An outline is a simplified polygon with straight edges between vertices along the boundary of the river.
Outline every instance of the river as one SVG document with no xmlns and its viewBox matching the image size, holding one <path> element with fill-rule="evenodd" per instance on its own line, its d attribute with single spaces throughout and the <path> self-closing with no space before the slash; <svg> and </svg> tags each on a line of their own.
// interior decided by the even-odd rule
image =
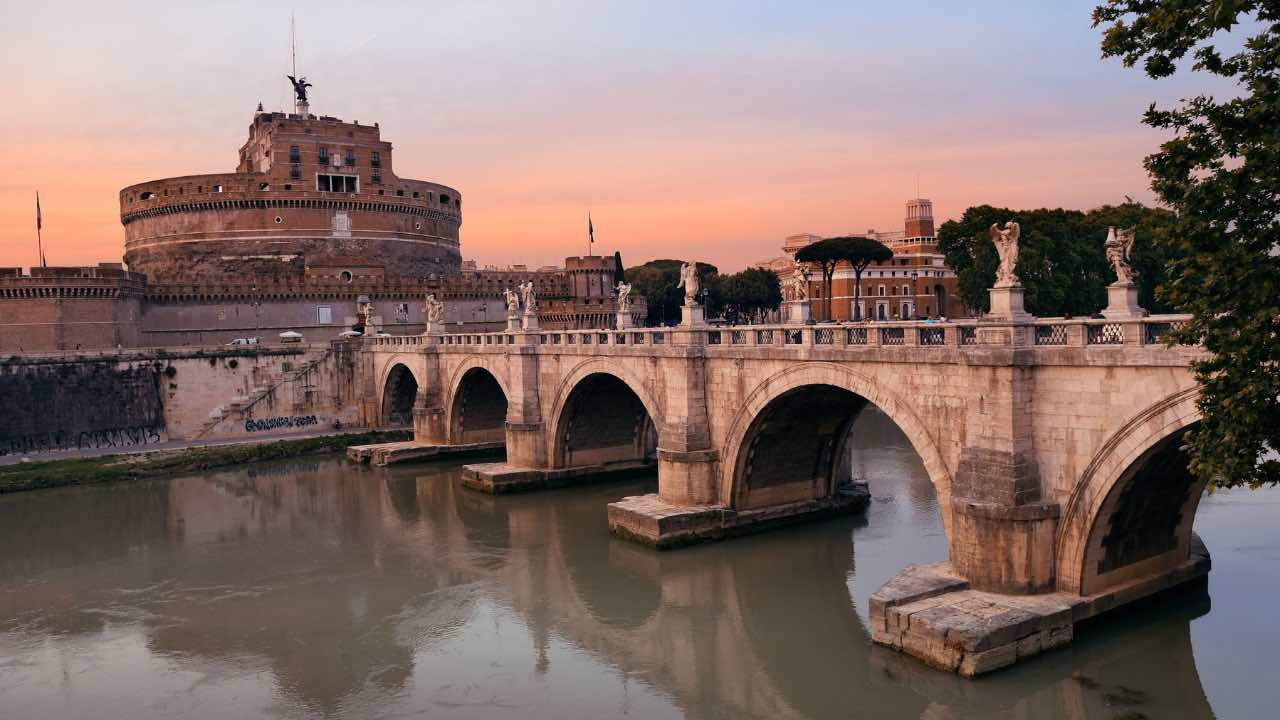
<svg viewBox="0 0 1280 720">
<path fill-rule="evenodd" d="M 1280 491 L 1234 491 L 1210 495 L 1201 505 L 1195 525 L 1214 557 L 1208 591 L 1186 592 L 1079 630 L 1072 646 L 973 682 L 939 672 L 870 643 L 865 621 L 868 596 L 903 565 L 945 558 L 945 542 L 934 490 L 905 439 L 882 414 L 867 411 L 855 424 L 854 473 L 868 481 L 874 498 L 865 516 L 829 520 L 662 554 L 608 536 L 604 505 L 619 497 L 653 490 L 654 480 L 604 484 L 520 496 L 490 497 L 458 488 L 458 463 L 371 469 L 328 458 L 266 464 L 169 480 L 41 491 L 0 497 L 0 718 L 678 718 L 1274 718 L 1280 689 L 1268 681 L 1280 634 L 1271 606 L 1280 593 Z"/>
</svg>

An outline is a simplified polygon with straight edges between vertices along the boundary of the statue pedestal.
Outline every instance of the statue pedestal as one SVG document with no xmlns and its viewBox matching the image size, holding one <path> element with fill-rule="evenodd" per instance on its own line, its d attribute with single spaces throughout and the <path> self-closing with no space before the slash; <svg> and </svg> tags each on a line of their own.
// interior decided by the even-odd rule
<svg viewBox="0 0 1280 720">
<path fill-rule="evenodd" d="M 1112 320 L 1135 319 L 1143 316 L 1144 311 L 1138 303 L 1138 286 L 1132 282 L 1126 283 L 1117 283 L 1108 286 L 1108 306 L 1100 313 L 1107 319 Z"/>
<path fill-rule="evenodd" d="M 522 323 L 522 329 L 526 331 L 536 331 L 539 329 L 538 320 L 536 313 L 527 311 L 523 314 Z"/>
<path fill-rule="evenodd" d="M 444 329 L 442 325 L 428 322 L 425 327 L 423 335 L 432 337 L 441 336 L 444 334 Z"/>
<path fill-rule="evenodd" d="M 681 327 L 690 328 L 705 327 L 704 310 L 703 306 L 694 304 L 685 304 L 682 313 Z"/>
<path fill-rule="evenodd" d="M 521 321 L 517 315 L 510 315 L 507 319 L 507 326 L 506 328 L 508 332 L 515 332 L 521 330 Z"/>
<path fill-rule="evenodd" d="M 1026 321 L 1034 320 L 1033 316 L 1024 310 L 1024 289 L 1020 284 L 1002 287 L 994 287 L 990 289 L 990 311 L 987 316 L 992 320 Z"/>
<path fill-rule="evenodd" d="M 623 311 L 618 311 L 616 315 L 615 329 L 622 330 L 633 328 L 635 325 L 629 312 Z"/>
<path fill-rule="evenodd" d="M 786 324 L 812 324 L 810 303 L 806 300 L 787 301 L 787 305 Z"/>
</svg>

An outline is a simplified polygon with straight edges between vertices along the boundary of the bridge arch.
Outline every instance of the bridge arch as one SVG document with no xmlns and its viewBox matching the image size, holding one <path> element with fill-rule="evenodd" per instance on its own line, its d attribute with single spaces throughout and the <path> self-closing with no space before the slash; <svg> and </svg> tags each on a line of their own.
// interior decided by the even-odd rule
<svg viewBox="0 0 1280 720">
<path fill-rule="evenodd" d="M 827 362 L 807 362 L 781 371 L 769 377 L 750 394 L 729 425 L 720 468 L 720 501 L 731 507 L 753 507 L 822 496 L 833 488 L 815 486 L 830 480 L 846 447 L 821 444 L 820 437 L 836 437 L 841 444 L 846 440 L 848 425 L 867 402 L 876 405 L 902 430 L 921 459 L 936 491 L 944 522 L 949 534 L 951 475 L 929 431 L 910 406 L 882 388 L 874 379 L 847 367 Z M 788 427 L 787 437 L 808 444 L 814 486 L 802 493 L 803 488 L 768 489 L 768 481 L 753 494 L 748 482 L 747 463 L 759 457 L 764 460 L 762 467 L 777 465 L 758 453 L 773 454 L 773 445 L 783 440 L 779 428 Z M 807 403 L 818 403 L 817 412 L 801 411 Z M 795 457 L 797 448 L 788 444 L 785 454 Z"/>
<path fill-rule="evenodd" d="M 503 371 L 484 359 L 474 357 L 466 360 L 455 369 L 449 382 L 449 394 L 446 404 L 446 418 L 449 442 L 459 444 L 505 441 L 505 425 L 510 397 Z"/>
<path fill-rule="evenodd" d="M 580 363 L 567 373 L 558 388 L 551 407 L 549 445 L 551 467 L 556 467 L 647 459 L 656 449 L 658 438 L 657 424 L 661 419 L 660 408 L 641 381 L 619 363 L 596 357 Z"/>
<path fill-rule="evenodd" d="M 1109 438 L 1089 463 L 1064 507 L 1055 548 L 1057 589 L 1089 595 L 1124 581 L 1170 570 L 1189 556 L 1194 518 L 1205 484 L 1191 475 L 1180 447 L 1184 433 L 1201 419 L 1196 403 L 1199 387 L 1191 387 L 1170 395 L 1134 416 Z"/>
<path fill-rule="evenodd" d="M 382 425 L 413 425 L 413 407 L 416 401 L 418 392 L 425 380 L 421 367 L 416 374 L 412 368 L 420 364 L 410 357 L 397 355 L 392 357 L 386 362 L 378 383 L 379 399 L 379 419 Z"/>
</svg>

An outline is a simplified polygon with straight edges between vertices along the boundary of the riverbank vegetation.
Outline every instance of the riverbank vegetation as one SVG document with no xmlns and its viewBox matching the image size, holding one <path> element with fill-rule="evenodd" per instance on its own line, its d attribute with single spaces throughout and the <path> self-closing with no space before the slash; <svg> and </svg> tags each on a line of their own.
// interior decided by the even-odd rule
<svg viewBox="0 0 1280 720">
<path fill-rule="evenodd" d="M 311 438 L 163 450 L 148 453 L 122 454 L 82 458 L 71 458 L 0 466 L 0 494 L 72 485 L 94 484 L 163 477 L 256 462 L 342 451 L 355 445 L 411 440 L 411 432 L 407 430 L 394 430 L 342 434 Z"/>
</svg>

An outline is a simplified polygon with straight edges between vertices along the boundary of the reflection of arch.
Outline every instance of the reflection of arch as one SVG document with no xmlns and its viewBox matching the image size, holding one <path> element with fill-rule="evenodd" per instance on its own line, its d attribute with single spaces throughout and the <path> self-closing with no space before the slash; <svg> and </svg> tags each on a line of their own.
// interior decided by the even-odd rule
<svg viewBox="0 0 1280 720">
<path fill-rule="evenodd" d="M 640 629 L 658 614 L 663 605 L 662 587 L 653 573 L 653 566 L 626 562 L 626 548 L 620 558 L 616 546 L 624 542 L 610 537 L 601 541 L 583 541 L 583 528 L 597 527 L 601 531 L 605 530 L 600 511 L 604 504 L 617 497 L 617 489 L 586 486 L 556 502 L 556 527 L 560 534 L 559 542 L 547 546 L 562 550 L 564 563 L 569 575 L 574 594 L 594 620 L 613 629 Z"/>
<path fill-rule="evenodd" d="M 847 367 L 831 363 L 809 362 L 793 366 L 772 376 L 762 383 L 747 398 L 729 426 L 721 468 L 720 489 L 721 502 L 734 506 L 739 494 L 740 454 L 748 442 L 756 420 L 770 403 L 794 390 L 815 386 L 828 386 L 846 391 L 877 406 L 902 430 L 921 459 L 925 469 L 936 489 L 945 525 L 950 526 L 949 508 L 951 476 L 928 430 L 909 405 L 882 389 L 873 379 Z"/>
<path fill-rule="evenodd" d="M 550 432 L 552 467 L 644 459 L 656 449 L 658 435 L 655 424 L 661 416 L 657 405 L 641 383 L 622 367 L 603 359 L 591 359 L 580 364 L 568 373 L 558 389 L 552 407 Z"/>
<path fill-rule="evenodd" d="M 1192 387 L 1169 396 L 1135 416 L 1108 439 L 1085 470 L 1065 506 L 1056 544 L 1057 582 L 1060 590 L 1089 594 L 1134 576 L 1156 573 L 1186 559 L 1190 544 L 1192 519 L 1205 483 L 1190 478 L 1178 446 L 1184 431 L 1201 418 L 1196 405 L 1198 387 Z M 1135 547 L 1120 535 L 1128 519 L 1144 514 L 1148 521 L 1131 532 L 1156 532 L 1173 523 L 1176 542 L 1172 549 L 1151 554 L 1160 547 Z M 1177 506 L 1164 502 L 1153 508 L 1144 507 L 1144 503 L 1170 499 L 1167 493 L 1154 493 L 1155 489 L 1172 490 L 1183 500 Z M 1129 546 L 1121 549 L 1118 544 L 1124 542 Z"/>
<path fill-rule="evenodd" d="M 508 399 L 505 389 L 492 371 L 478 365 L 465 370 L 454 386 L 448 409 L 449 442 L 457 444 L 500 442 L 505 439 L 505 424 L 508 406 Z"/>
<path fill-rule="evenodd" d="M 408 425 L 413 423 L 413 408 L 417 395 L 419 384 L 412 371 L 402 363 L 396 363 L 389 368 L 383 387 L 382 406 L 382 420 L 384 425 Z"/>
</svg>

